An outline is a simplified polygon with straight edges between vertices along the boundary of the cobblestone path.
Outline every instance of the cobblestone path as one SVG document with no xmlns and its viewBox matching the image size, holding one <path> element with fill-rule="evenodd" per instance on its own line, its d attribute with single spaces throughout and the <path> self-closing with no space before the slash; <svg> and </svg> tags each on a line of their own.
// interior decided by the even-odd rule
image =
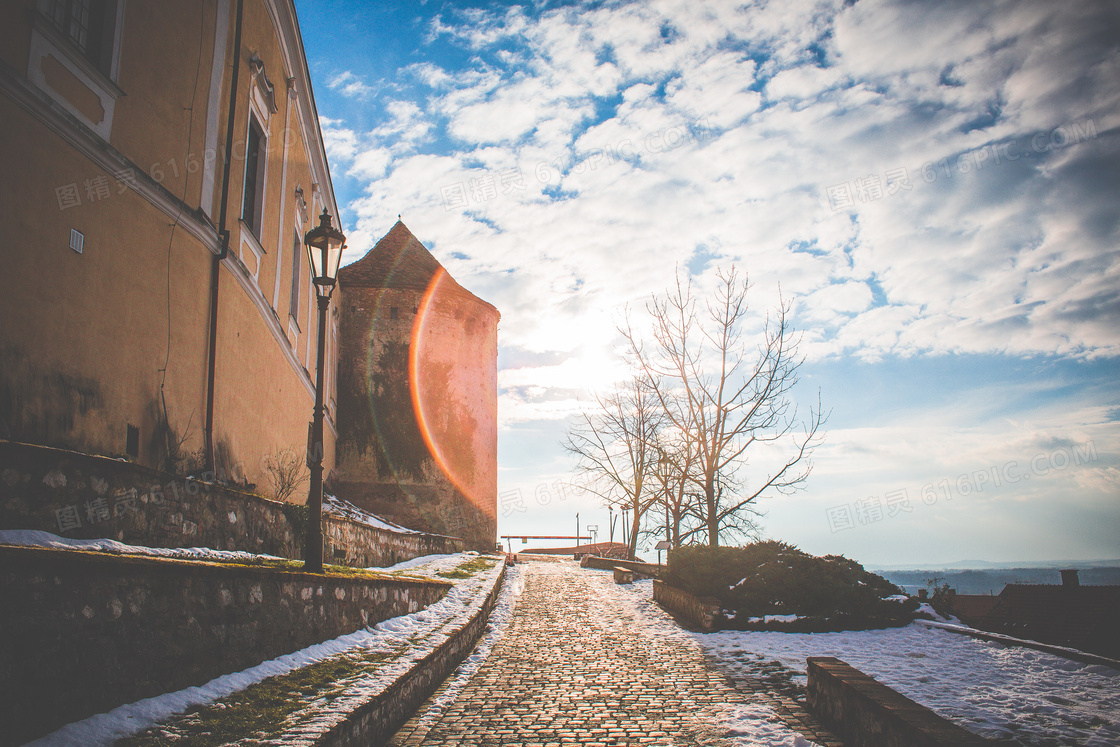
<svg viewBox="0 0 1120 747">
<path fill-rule="evenodd" d="M 609 572 L 581 570 L 571 562 L 531 562 L 518 566 L 526 584 L 508 627 L 487 658 L 441 715 L 426 704 L 390 743 L 395 747 L 423 745 L 540 745 L 730 745 L 735 731 L 728 728 L 728 714 L 745 702 L 774 699 L 754 685 L 734 684 L 705 661 L 704 654 L 688 633 L 648 624 L 647 612 L 635 606 L 633 593 L 615 587 Z M 777 717 L 820 744 L 837 744 L 801 719 L 802 713 L 785 713 Z M 438 690 L 428 704 L 441 697 Z"/>
</svg>

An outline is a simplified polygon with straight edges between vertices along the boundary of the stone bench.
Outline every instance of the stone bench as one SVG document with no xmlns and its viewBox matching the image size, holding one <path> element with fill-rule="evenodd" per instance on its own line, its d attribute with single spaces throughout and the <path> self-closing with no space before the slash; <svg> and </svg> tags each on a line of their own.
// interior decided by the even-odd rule
<svg viewBox="0 0 1120 747">
<path fill-rule="evenodd" d="M 842 739 L 846 747 L 968 747 L 987 744 L 986 740 L 949 721 L 835 657 L 809 657 L 808 661 L 808 702 L 811 710 Z"/>
<path fill-rule="evenodd" d="M 620 567 L 614 567 L 613 572 L 614 582 L 617 584 L 631 584 L 634 580 L 634 572 L 628 568 Z"/>
</svg>

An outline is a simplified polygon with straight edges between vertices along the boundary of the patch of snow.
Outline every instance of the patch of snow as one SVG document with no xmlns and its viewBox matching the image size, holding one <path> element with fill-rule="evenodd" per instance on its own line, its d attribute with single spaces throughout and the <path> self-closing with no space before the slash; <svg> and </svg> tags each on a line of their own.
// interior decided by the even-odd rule
<svg viewBox="0 0 1120 747">
<path fill-rule="evenodd" d="M 909 596 L 904 594 L 899 594 L 883 597 L 884 601 L 905 602 L 909 600 Z"/>
<path fill-rule="evenodd" d="M 407 571 L 408 575 L 419 576 L 434 576 L 438 573 L 452 570 L 462 563 L 466 556 L 478 556 L 473 551 L 463 553 L 437 554 L 422 556 L 401 562 L 389 567 L 371 567 L 366 570 L 381 572 L 388 572 Z"/>
<path fill-rule="evenodd" d="M 728 708 L 722 725 L 728 730 L 726 736 L 738 747 L 754 747 L 764 745 L 768 747 L 813 747 L 816 743 L 789 729 L 769 705 L 758 703 L 748 703 Z"/>
<path fill-rule="evenodd" d="M 788 622 L 798 621 L 803 617 L 795 614 L 788 614 L 786 615 L 767 615 L 760 617 L 754 617 L 748 618 L 748 622 L 755 623 Z"/>
<path fill-rule="evenodd" d="M 669 639 L 681 646 L 705 649 L 700 636 L 681 629 L 664 610 L 652 600 L 653 580 L 643 579 L 628 585 L 615 585 L 608 574 L 603 574 L 600 583 L 601 594 L 617 607 L 628 611 L 627 632 L 645 634 L 662 640 Z M 726 738 L 736 747 L 815 747 L 815 743 L 785 725 L 770 707 L 759 703 L 727 704 L 718 726 L 726 731 Z"/>
<path fill-rule="evenodd" d="M 691 638 L 733 675 L 754 677 L 768 675 L 775 660 L 795 673 L 794 682 L 805 683 L 807 656 L 835 656 L 908 697 L 981 736 L 1026 745 L 1074 744 L 1100 746 L 1120 744 L 1120 671 L 1107 666 L 1082 663 L 1032 649 L 983 641 L 918 622 L 899 628 L 831 633 L 796 633 L 727 631 L 709 634 L 684 632 L 652 600 L 652 582 L 647 581 L 616 588 L 628 590 L 629 604 L 640 613 L 634 623 L 663 636 L 683 635 Z M 746 744 L 783 744 L 758 730 Z M 746 713 L 745 731 L 764 728 L 754 714 Z"/>
<path fill-rule="evenodd" d="M 927 602 L 922 602 L 917 609 L 917 614 L 926 614 L 938 621 L 954 624 L 961 624 L 958 618 L 954 616 L 945 617 L 939 613 Z"/>
<path fill-rule="evenodd" d="M 1086 665 L 1029 649 L 988 643 L 917 623 L 899 629 L 807 634 L 764 632 L 727 632 L 696 636 L 701 645 L 729 669 L 748 675 L 770 661 L 777 661 L 798 674 L 795 680 L 804 683 L 807 656 L 836 656 L 879 681 L 975 733 L 988 738 L 1014 740 L 1023 745 L 1062 744 L 1120 744 L 1120 672 L 1103 666 Z"/>
<path fill-rule="evenodd" d="M 217 550 L 210 548 L 155 548 L 127 544 L 109 539 L 74 539 L 61 537 L 47 532 L 35 530 L 0 530 L 0 544 L 100 551 L 109 553 L 143 555 L 179 559 L 225 561 L 248 561 L 256 559 L 287 560 L 277 556 L 236 551 Z"/>
<path fill-rule="evenodd" d="M 447 677 L 439 695 L 430 701 L 418 720 L 417 729 L 427 731 L 456 700 L 463 689 L 489 656 L 494 646 L 506 633 L 518 600 L 525 588 L 525 571 L 523 566 L 512 566 L 507 569 L 503 588 L 493 609 L 485 631 L 474 649 L 464 662 Z"/>
<path fill-rule="evenodd" d="M 317 707 L 327 707 L 326 713 L 314 713 L 315 727 L 335 723 L 344 717 L 346 705 L 353 699 L 368 699 L 385 688 L 447 637 L 441 630 L 452 630 L 479 609 L 502 567 L 500 560 L 491 570 L 458 581 L 442 600 L 418 612 L 386 620 L 371 628 L 366 628 L 263 663 L 240 672 L 224 675 L 201 685 L 131 703 L 68 725 L 30 744 L 36 747 L 81 747 L 113 744 L 116 740 L 136 733 L 196 706 L 207 705 L 272 676 L 281 675 L 339 654 L 359 648 L 387 652 L 403 647 L 410 647 L 405 655 L 357 683 L 342 697 L 329 704 L 314 702 L 304 712 L 309 713 Z M 453 568 L 475 553 L 463 553 L 450 556 L 427 556 L 436 567 Z M 409 638 L 420 639 L 414 645 Z"/>
<path fill-rule="evenodd" d="M 329 494 L 324 493 L 322 507 L 324 513 L 336 516 L 340 516 L 370 527 L 400 534 L 423 534 L 423 532 L 403 527 L 376 515 L 368 512 L 345 500 Z"/>
</svg>

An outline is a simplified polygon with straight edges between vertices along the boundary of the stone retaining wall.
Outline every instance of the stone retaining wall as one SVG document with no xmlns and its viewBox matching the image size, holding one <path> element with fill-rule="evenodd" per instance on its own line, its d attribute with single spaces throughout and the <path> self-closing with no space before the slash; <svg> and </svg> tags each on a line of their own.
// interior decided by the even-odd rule
<svg viewBox="0 0 1120 747">
<path fill-rule="evenodd" d="M 840 736 L 847 747 L 967 747 L 986 744 L 986 740 L 947 720 L 835 657 L 809 657 L 808 662 L 808 704 L 822 721 Z"/>
<path fill-rule="evenodd" d="M 653 599 L 664 608 L 677 615 L 702 632 L 715 632 L 720 630 L 723 618 L 721 605 L 718 600 L 710 597 L 698 597 L 669 585 L 659 580 L 654 580 Z"/>
<path fill-rule="evenodd" d="M 614 559 L 592 555 L 585 555 L 580 561 L 581 567 L 587 567 L 604 570 L 612 570 L 616 567 L 622 567 L 632 571 L 639 577 L 648 578 L 655 578 L 666 568 L 659 565 L 634 561 Z"/>
<path fill-rule="evenodd" d="M 108 538 L 131 544 L 158 547 L 203 547 L 268 554 L 290 558 L 302 558 L 305 510 L 301 506 L 274 501 L 230 486 L 172 476 L 125 461 L 42 446 L 0 441 L 0 529 L 33 529 L 78 539 Z M 325 562 L 362 567 L 389 565 L 426 554 L 460 552 L 467 548 L 463 540 L 431 534 L 403 534 L 377 529 L 345 518 L 323 515 Z"/>
<path fill-rule="evenodd" d="M 426 555 L 462 552 L 468 549 L 466 540 L 438 535 L 426 534 L 407 534 L 378 529 L 340 516 L 324 516 L 323 531 L 327 551 L 324 556 L 326 562 L 355 567 L 381 567 L 390 566 L 402 561 Z"/>
<path fill-rule="evenodd" d="M 21 744 L 72 721 L 140 699 L 185 688 L 348 633 L 389 618 L 414 612 L 442 599 L 450 586 L 447 582 L 315 575 L 270 568 L 117 556 L 101 553 L 0 546 L 0 723 L 4 724 L 0 743 Z"/>
<path fill-rule="evenodd" d="M 381 693 L 363 705 L 315 743 L 320 747 L 365 747 L 369 745 L 382 745 L 407 721 L 424 702 L 471 652 L 482 635 L 501 590 L 505 575 L 504 568 L 482 607 L 467 623 L 449 635 L 447 639 Z"/>
</svg>

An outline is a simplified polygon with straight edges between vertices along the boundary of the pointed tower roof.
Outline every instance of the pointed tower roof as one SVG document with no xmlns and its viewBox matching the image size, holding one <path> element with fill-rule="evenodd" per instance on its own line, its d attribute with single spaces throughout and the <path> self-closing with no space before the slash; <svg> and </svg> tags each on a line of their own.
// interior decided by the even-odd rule
<svg viewBox="0 0 1120 747">
<path fill-rule="evenodd" d="M 456 282 L 421 242 L 420 242 L 399 219 L 389 232 L 362 258 L 339 270 L 339 284 L 343 287 L 409 289 L 423 292 L 428 289 L 434 276 L 441 270 L 446 274 L 442 283 L 443 293 L 451 293 L 463 298 L 468 298 L 500 317 L 500 313 L 493 305 L 479 298 Z"/>
<path fill-rule="evenodd" d="M 426 289 L 431 279 L 442 266 L 428 250 L 399 219 L 392 228 L 363 258 L 339 270 L 339 280 L 342 285 L 364 287 Z"/>
</svg>

